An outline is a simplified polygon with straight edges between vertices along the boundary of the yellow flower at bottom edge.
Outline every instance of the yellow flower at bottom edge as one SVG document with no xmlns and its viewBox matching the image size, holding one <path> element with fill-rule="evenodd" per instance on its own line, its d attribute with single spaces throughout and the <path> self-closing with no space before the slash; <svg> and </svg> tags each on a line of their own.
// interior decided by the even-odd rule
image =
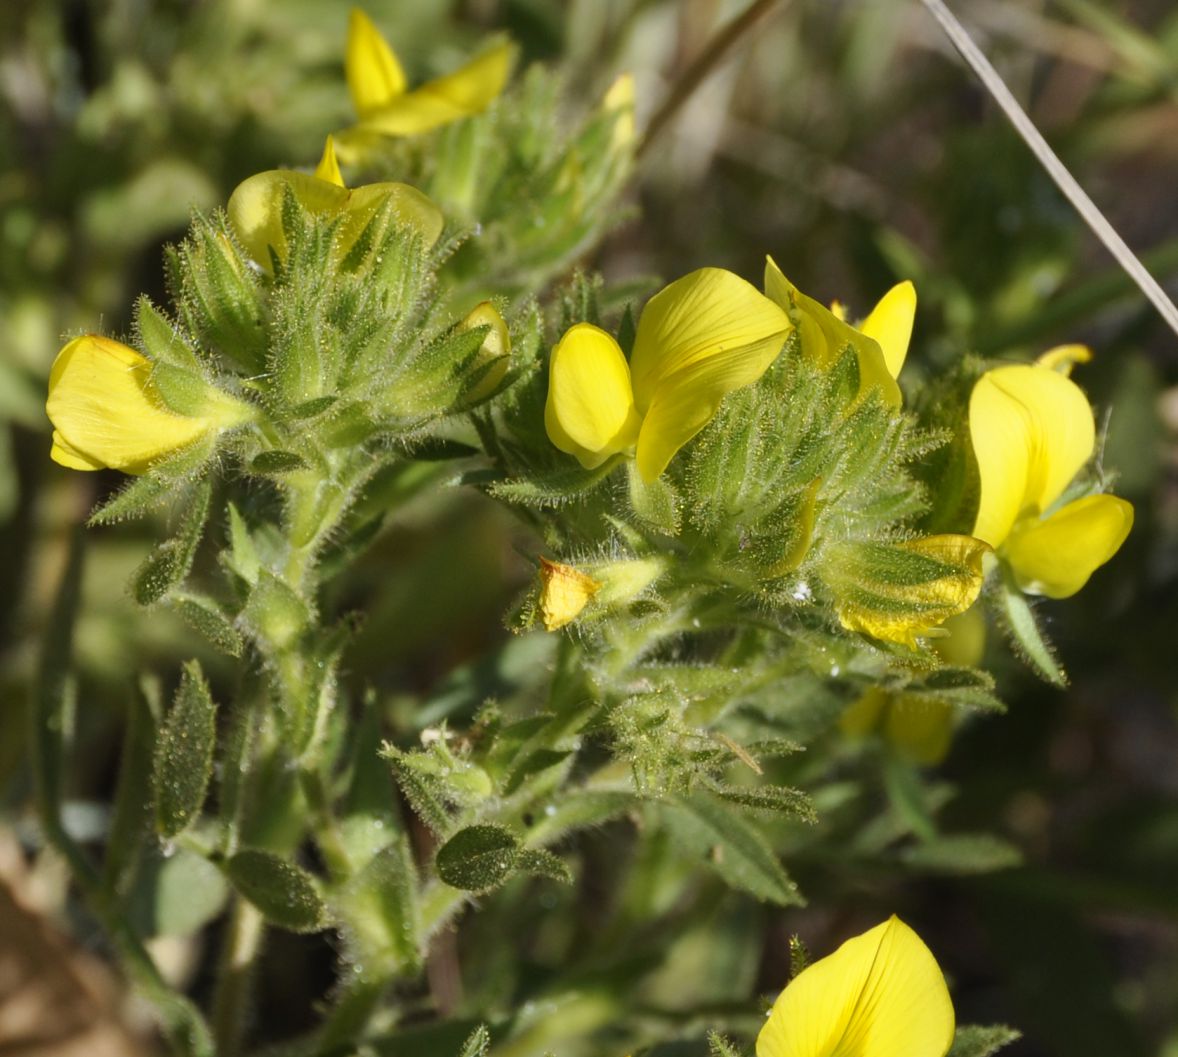
<svg viewBox="0 0 1178 1057">
<path fill-rule="evenodd" d="M 418 233 L 426 247 L 432 246 L 440 235 L 445 222 L 441 212 L 427 196 L 409 185 L 395 182 L 382 182 L 349 189 L 344 183 L 337 160 L 333 138 L 328 136 L 321 161 L 313 174 L 291 170 L 270 170 L 249 177 L 234 190 L 227 205 L 228 216 L 243 245 L 255 262 L 268 272 L 272 271 L 271 251 L 282 262 L 287 256 L 286 236 L 282 221 L 283 200 L 288 189 L 307 212 L 325 219 L 343 217 L 334 252 L 342 257 L 348 252 L 377 213 L 390 201 L 396 221 Z"/>
<path fill-rule="evenodd" d="M 557 448 L 576 457 L 589 470 L 613 456 L 635 448 L 639 472 L 648 483 L 659 476 L 679 449 L 709 423 L 727 393 L 757 381 L 779 353 L 792 325 L 786 313 L 739 276 L 719 268 L 703 268 L 678 279 L 649 300 L 641 313 L 629 363 L 614 337 L 588 322 L 570 327 L 552 352 L 545 420 L 548 436 Z"/>
<path fill-rule="evenodd" d="M 764 281 L 765 294 L 793 316 L 797 324 L 803 353 L 825 367 L 829 367 L 848 344 L 854 348 L 859 365 L 861 394 L 876 387 L 887 404 L 900 407 L 901 393 L 896 381 L 906 358 L 914 323 L 917 299 L 914 285 L 909 280 L 896 284 L 880 300 L 866 318 L 855 327 L 847 323 L 840 305 L 830 310 L 796 288 L 785 276 L 771 257 L 767 257 Z"/>
<path fill-rule="evenodd" d="M 1066 375 L 1072 363 L 1087 359 L 1083 348 L 1071 346 L 1049 352 L 1036 364 L 1005 366 L 988 371 L 974 384 L 969 407 L 969 429 L 980 477 L 980 497 L 973 535 L 989 542 L 1009 565 L 1023 590 L 1056 598 L 1068 597 L 1082 588 L 1093 572 L 1115 554 L 1133 526 L 1133 508 L 1127 501 L 1108 494 L 1092 494 L 1052 509 L 1095 450 L 1095 428 L 1092 410 L 1082 390 Z"/>
<path fill-rule="evenodd" d="M 119 342 L 90 333 L 69 342 L 59 352 L 50 373 L 46 411 L 54 427 L 51 459 L 66 467 L 87 471 L 112 468 L 131 474 L 144 474 L 154 463 L 197 441 L 219 422 L 215 415 L 186 417 L 167 410 L 151 385 L 152 363 L 135 350 Z"/>
<path fill-rule="evenodd" d="M 346 79 L 359 121 L 356 125 L 337 134 L 342 150 L 349 156 L 363 153 L 365 141 L 373 137 L 417 135 L 484 111 L 502 92 L 515 64 L 517 48 L 511 41 L 496 42 L 456 71 L 408 91 L 407 77 L 393 50 L 367 14 L 355 7 L 350 14 L 345 59 Z"/>
<path fill-rule="evenodd" d="M 831 955 L 808 966 L 782 991 L 756 1041 L 756 1057 L 943 1057 L 951 1047 L 955 1032 L 955 1014 L 944 978 L 932 953 L 911 928 L 895 917 L 844 943 Z"/>
</svg>

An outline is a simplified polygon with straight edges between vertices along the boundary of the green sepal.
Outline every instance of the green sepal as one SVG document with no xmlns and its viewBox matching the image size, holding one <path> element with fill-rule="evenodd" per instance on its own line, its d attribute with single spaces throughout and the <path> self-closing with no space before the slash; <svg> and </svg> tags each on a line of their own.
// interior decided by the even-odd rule
<svg viewBox="0 0 1178 1057">
<path fill-rule="evenodd" d="M 308 465 L 304 458 L 295 452 L 278 450 L 262 451 L 251 460 L 249 467 L 251 473 L 263 476 L 279 476 L 292 472 L 308 469 Z"/>
<path fill-rule="evenodd" d="M 136 301 L 135 318 L 135 329 L 140 346 L 150 359 L 159 364 L 167 364 L 199 375 L 202 366 L 196 351 L 167 318 L 164 314 L 154 307 L 145 293 Z"/>
</svg>

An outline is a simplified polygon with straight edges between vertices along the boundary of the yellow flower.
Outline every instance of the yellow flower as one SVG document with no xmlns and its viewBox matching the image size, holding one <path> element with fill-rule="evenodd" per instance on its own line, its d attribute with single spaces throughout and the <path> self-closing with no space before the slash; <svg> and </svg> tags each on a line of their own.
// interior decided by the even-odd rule
<svg viewBox="0 0 1178 1057">
<path fill-rule="evenodd" d="M 496 43 L 456 71 L 409 91 L 404 70 L 389 44 L 363 10 L 354 7 L 350 15 L 345 60 L 347 82 L 359 120 L 356 126 L 340 134 L 342 148 L 349 154 L 361 151 L 364 140 L 373 136 L 405 136 L 419 134 L 482 112 L 503 90 L 514 65 L 517 49 L 509 40 Z"/>
<path fill-rule="evenodd" d="M 547 631 L 555 631 L 573 622 L 601 588 L 602 584 L 574 567 L 540 557 L 541 592 L 540 597 L 541 616 Z"/>
<path fill-rule="evenodd" d="M 912 929 L 895 917 L 844 943 L 835 953 L 808 966 L 782 991 L 756 1041 L 756 1057 L 943 1057 L 951 1047 L 955 1031 L 955 1015 L 944 978 L 931 952 Z"/>
<path fill-rule="evenodd" d="M 636 447 L 638 470 L 648 483 L 660 475 L 677 451 L 710 422 L 726 393 L 757 381 L 777 356 L 792 325 L 784 312 L 740 277 L 723 269 L 703 268 L 673 282 L 647 303 L 639 320 L 630 363 L 613 337 L 587 322 L 570 327 L 552 352 L 545 422 L 549 437 L 557 448 L 576 457 L 589 470 L 615 455 Z"/>
<path fill-rule="evenodd" d="M 1082 588 L 1093 572 L 1116 553 L 1131 529 L 1134 509 L 1126 500 L 1103 494 L 1088 495 L 1055 508 L 1064 492 L 1091 457 L 1095 446 L 1094 415 L 1083 392 L 1067 375 L 1073 362 L 1084 362 L 1087 350 L 1066 346 L 1050 352 L 1037 364 L 1000 367 L 987 372 L 976 383 L 970 398 L 969 425 L 980 476 L 979 506 L 973 534 L 991 544 L 1009 565 L 1022 590 L 1062 599 Z"/>
<path fill-rule="evenodd" d="M 151 382 L 152 363 L 132 348 L 110 339 L 92 334 L 73 339 L 61 349 L 51 369 L 46 410 L 54 427 L 51 458 L 63 466 L 79 470 L 117 469 L 130 474 L 143 474 L 155 463 L 199 440 L 214 426 L 230 424 L 228 410 L 211 403 L 208 415 L 182 416 L 167 409 Z"/>
<path fill-rule="evenodd" d="M 270 170 L 247 178 L 232 193 L 227 208 L 229 218 L 247 252 L 265 271 L 272 271 L 271 252 L 282 262 L 288 253 L 282 221 L 283 200 L 288 189 L 306 211 L 324 219 L 342 218 L 334 250 L 341 257 L 345 256 L 386 203 L 390 203 L 395 220 L 416 232 L 428 248 L 434 244 L 442 231 L 444 220 L 438 207 L 417 189 L 403 183 L 385 182 L 348 189 L 344 184 L 336 157 L 333 138 L 328 136 L 322 159 L 313 175 L 291 170 Z"/>
<path fill-rule="evenodd" d="M 848 344 L 854 348 L 859 364 L 861 394 L 876 387 L 887 404 L 897 407 L 901 404 L 901 394 L 896 381 L 905 360 L 910 342 L 916 309 L 916 290 L 909 280 L 894 286 L 883 296 L 869 315 L 854 328 L 845 321 L 843 309 L 837 303 L 832 310 L 799 291 L 784 275 L 770 256 L 766 261 L 764 285 L 766 294 L 789 313 L 797 325 L 803 352 L 824 367 L 832 365 Z"/>
</svg>

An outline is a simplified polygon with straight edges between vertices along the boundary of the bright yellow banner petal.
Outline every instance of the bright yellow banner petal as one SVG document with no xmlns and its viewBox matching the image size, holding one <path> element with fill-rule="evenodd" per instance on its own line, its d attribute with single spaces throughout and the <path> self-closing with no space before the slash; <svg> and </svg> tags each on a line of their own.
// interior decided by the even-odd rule
<svg viewBox="0 0 1178 1057">
<path fill-rule="evenodd" d="M 368 16 L 361 9 L 353 8 L 350 14 L 345 57 L 345 70 L 348 87 L 358 116 L 362 119 L 390 103 L 405 91 L 407 82 L 403 69 L 388 43 Z"/>
<path fill-rule="evenodd" d="M 335 151 L 333 137 L 328 135 L 326 139 L 324 150 L 321 158 L 313 174 L 317 178 L 333 184 L 339 187 L 346 187 L 341 173 Z"/>
<path fill-rule="evenodd" d="M 55 429 L 51 458 L 73 469 L 91 470 L 109 467 L 133 474 L 145 473 L 150 465 L 195 441 L 211 428 L 209 418 L 179 416 L 165 409 L 150 386 L 151 362 L 126 345 L 97 335 L 86 335 L 69 342 L 57 355 L 50 374 L 46 411 Z"/>
<path fill-rule="evenodd" d="M 854 347 L 859 366 L 861 394 L 876 389 L 888 406 L 899 407 L 903 401 L 900 390 L 877 341 L 851 326 L 819 302 L 800 291 L 784 275 L 771 257 L 767 257 L 764 281 L 766 294 L 777 304 L 791 314 L 798 327 L 803 353 L 823 367 L 830 367 L 848 344 Z"/>
<path fill-rule="evenodd" d="M 638 438 L 637 459 L 640 475 L 649 483 L 659 476 L 679 449 L 709 423 L 727 394 L 757 381 L 780 353 L 781 338 L 775 336 L 751 345 L 743 345 L 715 352 L 665 376 L 649 401 Z"/>
<path fill-rule="evenodd" d="M 399 96 L 361 116 L 359 130 L 391 136 L 415 135 L 481 112 L 502 93 L 514 66 L 517 50 L 512 42 L 504 41 L 487 50 L 454 72 L 429 82 L 414 90 Z"/>
<path fill-rule="evenodd" d="M 931 952 L 911 928 L 893 916 L 888 921 L 844 943 L 835 953 L 808 966 L 782 991 L 756 1041 L 756 1057 L 945 1057 L 954 1039 L 955 1015 L 943 976 Z"/>
<path fill-rule="evenodd" d="M 506 376 L 510 363 L 511 343 L 509 331 L 501 315 L 491 302 L 485 301 L 476 306 L 459 324 L 460 331 L 485 326 L 489 328 L 470 368 L 471 372 L 477 379 L 464 395 L 466 402 L 475 402 L 483 399 L 495 392 Z"/>
<path fill-rule="evenodd" d="M 1110 559 L 1122 545 L 1132 527 L 1134 516 L 1133 506 L 1122 498 L 1100 494 L 1085 497 L 1068 504 L 1046 519 L 1028 519 L 1018 522 L 1005 543 L 1004 554 L 1024 591 L 1059 598 L 1069 597 L 1081 589 L 1095 570 Z"/>
<path fill-rule="evenodd" d="M 892 287 L 884 296 L 857 329 L 863 334 L 875 340 L 881 348 L 889 374 L 897 379 L 909 349 L 915 316 L 917 301 L 915 286 L 909 281 L 904 281 Z"/>
<path fill-rule="evenodd" d="M 639 319 L 631 361 L 635 399 L 640 412 L 645 413 L 666 379 L 718 357 L 735 363 L 733 355 L 743 350 L 750 360 L 763 363 L 757 377 L 776 356 L 793 326 L 785 312 L 750 284 L 732 272 L 716 268 L 702 268 L 671 283 L 647 302 Z"/>
<path fill-rule="evenodd" d="M 589 323 L 580 323 L 569 329 L 554 349 L 550 361 L 549 389 L 545 409 L 545 424 L 549 437 L 557 448 L 575 456 L 587 470 L 594 468 L 610 457 L 631 447 L 637 441 L 640 419 L 634 407 L 629 367 L 620 347 L 611 335 Z"/>
<path fill-rule="evenodd" d="M 980 501 L 973 534 L 997 547 L 1004 541 L 1018 517 L 1039 514 L 1055 501 L 1091 456 L 1095 442 L 1094 416 L 1083 392 L 1068 377 L 1044 366 L 1018 365 L 991 369 L 978 380 L 971 394 L 969 416 L 970 432 L 980 476 Z"/>
</svg>

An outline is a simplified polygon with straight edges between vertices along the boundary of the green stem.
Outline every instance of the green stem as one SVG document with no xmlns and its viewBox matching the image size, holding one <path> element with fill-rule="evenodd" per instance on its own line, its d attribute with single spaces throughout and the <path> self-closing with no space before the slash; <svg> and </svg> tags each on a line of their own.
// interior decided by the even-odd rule
<svg viewBox="0 0 1178 1057">
<path fill-rule="evenodd" d="M 213 1002 L 213 1027 L 217 1057 L 236 1057 L 241 1052 L 252 996 L 252 985 L 265 931 L 265 924 L 260 911 L 240 897 L 236 897 L 222 950 Z"/>
</svg>

